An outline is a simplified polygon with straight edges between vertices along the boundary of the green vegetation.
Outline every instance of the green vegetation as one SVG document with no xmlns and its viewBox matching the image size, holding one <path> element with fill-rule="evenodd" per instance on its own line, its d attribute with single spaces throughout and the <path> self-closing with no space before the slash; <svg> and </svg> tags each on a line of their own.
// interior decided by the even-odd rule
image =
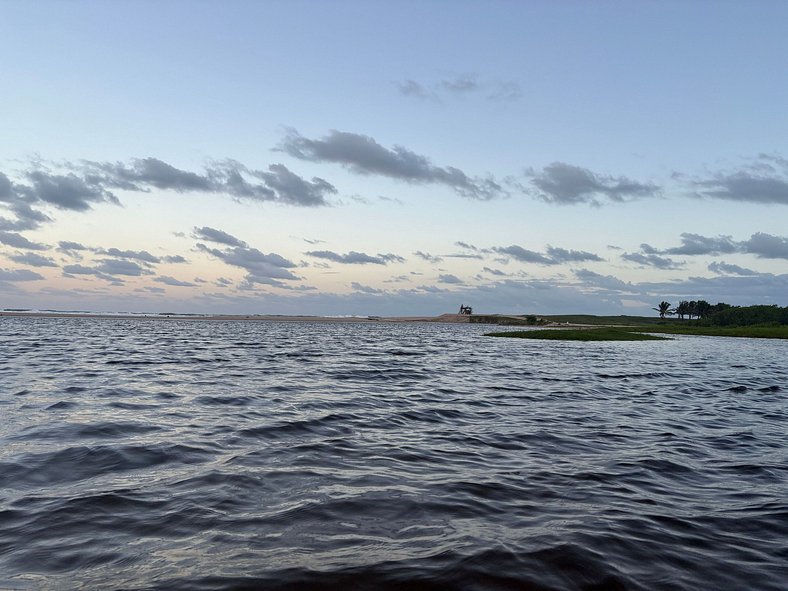
<svg viewBox="0 0 788 591">
<path fill-rule="evenodd" d="M 544 330 L 518 331 L 488 333 L 484 336 L 497 336 L 519 338 L 583 341 L 612 341 L 659 340 L 663 338 L 644 333 L 652 333 L 676 335 L 713 336 L 784 339 L 788 339 L 788 326 L 760 326 L 728 327 L 700 326 L 696 324 L 679 325 L 671 323 L 663 326 L 645 325 L 641 326 L 595 327 L 572 329 L 557 328 Z"/>
<path fill-rule="evenodd" d="M 781 325 L 731 326 L 706 326 L 695 324 L 677 325 L 672 323 L 666 326 L 645 326 L 633 327 L 628 330 L 665 334 L 684 335 L 711 336 L 739 337 L 758 338 L 788 339 L 788 325 Z"/>
<path fill-rule="evenodd" d="M 534 326 L 548 324 L 546 321 L 534 315 L 515 316 L 505 315 L 473 315 L 468 317 L 470 323 L 492 324 L 506 326 Z"/>
<path fill-rule="evenodd" d="M 558 324 L 578 324 L 594 326 L 626 326 L 671 323 L 678 323 L 678 320 L 670 319 L 661 320 L 659 317 L 647 317 L 623 315 L 617 316 L 599 316 L 583 314 L 572 314 L 568 315 L 555 315 L 541 316 L 540 318 L 546 321 Z"/>
<path fill-rule="evenodd" d="M 542 316 L 506 316 L 492 315 L 475 317 L 471 322 L 477 322 L 502 325 L 527 325 L 562 324 L 585 325 L 585 328 L 576 327 L 572 329 L 555 328 L 546 330 L 491 333 L 485 336 L 501 336 L 518 338 L 587 341 L 618 340 L 652 340 L 659 337 L 650 336 L 642 333 L 784 339 L 788 339 L 788 307 L 780 307 L 775 305 L 733 306 L 721 302 L 714 305 L 702 300 L 688 302 L 682 300 L 674 310 L 669 302 L 662 301 L 653 309 L 659 313 L 659 317 L 571 315 Z M 672 319 L 666 317 L 671 315 L 679 316 Z"/>
<path fill-rule="evenodd" d="M 622 328 L 604 327 L 600 328 L 566 329 L 556 329 L 500 332 L 488 333 L 484 336 L 554 340 L 587 341 L 633 341 L 656 340 L 666 340 L 665 338 L 641 333 Z"/>
</svg>

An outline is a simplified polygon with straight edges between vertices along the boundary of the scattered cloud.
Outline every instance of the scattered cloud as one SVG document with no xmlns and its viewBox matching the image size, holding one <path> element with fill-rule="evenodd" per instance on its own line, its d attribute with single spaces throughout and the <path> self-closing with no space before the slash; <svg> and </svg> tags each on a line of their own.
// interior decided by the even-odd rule
<svg viewBox="0 0 788 591">
<path fill-rule="evenodd" d="M 38 273 L 27 269 L 0 269 L 0 282 L 19 282 L 43 280 L 45 278 Z"/>
<path fill-rule="evenodd" d="M 656 184 L 636 182 L 625 177 L 617 177 L 598 175 L 587 169 L 560 162 L 555 162 L 538 171 L 530 169 L 526 172 L 536 190 L 536 195 L 546 202 L 559 205 L 573 205 L 583 203 L 598 205 L 604 200 L 615 202 L 622 202 L 645 197 L 653 197 L 659 194 L 660 189 Z"/>
<path fill-rule="evenodd" d="M 557 263 L 578 262 L 586 262 L 591 261 L 596 262 L 600 262 L 604 260 L 596 254 L 585 251 L 571 250 L 549 246 L 548 244 L 547 251 L 547 256 Z"/>
<path fill-rule="evenodd" d="M 7 258 L 17 263 L 37 267 L 58 267 L 57 263 L 52 259 L 48 257 L 32 252 L 26 253 L 18 253 L 14 255 L 11 255 Z"/>
<path fill-rule="evenodd" d="M 338 263 L 347 264 L 372 264 L 385 265 L 391 263 L 400 263 L 406 261 L 403 257 L 393 254 L 378 254 L 374 256 L 362 252 L 351 251 L 346 254 L 340 254 L 332 251 L 324 250 L 322 251 L 309 251 L 304 254 L 313 257 L 328 260 Z"/>
<path fill-rule="evenodd" d="M 478 76 L 471 74 L 465 74 L 449 78 L 445 78 L 429 84 L 425 84 L 411 79 L 406 79 L 395 84 L 400 94 L 407 97 L 432 101 L 440 103 L 446 100 L 466 96 L 477 95 L 491 101 L 514 101 L 522 98 L 522 90 L 520 84 L 511 80 L 507 81 L 487 82 L 480 80 Z"/>
<path fill-rule="evenodd" d="M 197 249 L 218 259 L 228 265 L 243 269 L 247 272 L 244 287 L 248 288 L 257 284 L 265 284 L 279 287 L 283 286 L 282 280 L 293 281 L 300 279 L 288 269 L 296 268 L 296 264 L 276 253 L 265 254 L 257 249 L 246 246 L 235 246 L 223 249 L 211 248 L 201 243 L 197 243 Z"/>
<path fill-rule="evenodd" d="M 307 180 L 292 172 L 284 164 L 271 164 L 264 170 L 253 169 L 233 160 L 215 161 L 200 173 L 180 169 L 155 157 L 131 159 L 128 163 L 86 161 L 66 162 L 57 166 L 62 169 L 54 172 L 38 160 L 20 174 L 21 182 L 12 182 L 6 174 L 0 172 L 0 204 L 16 216 L 15 220 L 0 216 L 0 231 L 23 231 L 37 228 L 41 223 L 53 221 L 47 215 L 35 207 L 50 206 L 64 210 L 87 212 L 101 202 L 120 206 L 120 201 L 113 191 L 146 192 L 157 190 L 175 191 L 179 193 L 194 192 L 228 195 L 235 198 L 279 203 L 287 205 L 310 207 L 328 205 L 327 196 L 338 193 L 336 188 L 327 181 L 318 177 Z"/>
<path fill-rule="evenodd" d="M 444 79 L 439 82 L 439 86 L 446 91 L 453 94 L 465 94 L 479 90 L 481 86 L 474 76 L 468 75 L 460 76 L 453 79 Z"/>
<path fill-rule="evenodd" d="M 615 277 L 610 275 L 603 275 L 584 268 L 573 270 L 573 274 L 587 285 L 593 287 L 619 293 L 628 294 L 636 292 L 638 290 L 632 284 L 626 283 Z"/>
<path fill-rule="evenodd" d="M 169 255 L 161 257 L 161 261 L 165 263 L 174 264 L 183 264 L 188 263 L 187 259 L 180 255 Z"/>
<path fill-rule="evenodd" d="M 422 251 L 416 251 L 412 254 L 430 263 L 435 264 L 442 262 L 443 260 L 442 256 L 433 255 L 429 254 Z"/>
<path fill-rule="evenodd" d="M 119 205 L 117 198 L 94 179 L 88 180 L 70 173 L 65 175 L 52 174 L 41 170 L 31 170 L 26 175 L 31 184 L 30 186 L 19 187 L 17 190 L 33 202 L 38 201 L 53 205 L 61 209 L 77 211 L 86 211 L 91 209 L 93 204 L 106 202 Z"/>
<path fill-rule="evenodd" d="M 701 198 L 718 199 L 748 203 L 788 205 L 788 160 L 774 155 L 762 154 L 750 161 L 738 170 L 733 172 L 718 172 L 706 179 L 693 181 L 691 185 L 694 190 L 694 195 Z"/>
<path fill-rule="evenodd" d="M 195 227 L 191 235 L 198 240 L 203 240 L 233 247 L 244 247 L 248 246 L 245 242 L 223 231 L 209 227 L 205 227 L 199 228 Z"/>
<path fill-rule="evenodd" d="M 507 247 L 494 247 L 492 250 L 497 253 L 506 255 L 518 261 L 523 262 L 540 264 L 545 265 L 554 265 L 558 262 L 545 255 L 531 250 L 525 249 L 517 245 L 512 245 Z"/>
<path fill-rule="evenodd" d="M 771 259 L 788 259 L 788 237 L 777 236 L 761 232 L 756 232 L 748 240 L 738 241 L 729 236 L 705 237 L 701 235 L 688 233 L 681 233 L 681 246 L 659 250 L 647 244 L 640 245 L 643 251 L 652 254 L 675 254 L 691 256 L 706 255 L 714 256 L 737 253 L 754 255 L 758 258 Z"/>
<path fill-rule="evenodd" d="M 508 276 L 510 275 L 500 270 L 487 267 L 483 267 L 483 271 L 491 275 L 503 277 L 504 276 Z"/>
<path fill-rule="evenodd" d="M 668 270 L 677 269 L 683 267 L 686 263 L 674 261 L 668 257 L 664 257 L 653 253 L 623 253 L 621 256 L 622 259 L 632 262 L 642 266 L 651 267 L 664 270 Z"/>
<path fill-rule="evenodd" d="M 265 181 L 266 185 L 274 191 L 278 201 L 291 205 L 306 206 L 310 207 L 327 205 L 326 195 L 338 193 L 333 185 L 321 178 L 315 176 L 310 182 L 297 175 L 281 164 L 274 164 L 269 166 L 269 172 L 258 172 L 254 174 Z"/>
<path fill-rule="evenodd" d="M 2 244 L 16 248 L 31 250 L 48 250 L 49 246 L 42 244 L 32 242 L 20 234 L 20 233 L 0 231 L 0 244 Z"/>
<path fill-rule="evenodd" d="M 380 175 L 410 183 L 440 184 L 449 187 L 463 197 L 480 200 L 487 200 L 502 196 L 506 193 L 501 186 L 491 178 L 471 178 L 459 168 L 434 166 L 426 156 L 420 155 L 401 146 L 396 146 L 392 149 L 386 148 L 369 136 L 333 130 L 326 136 L 320 139 L 310 139 L 300 135 L 295 129 L 290 129 L 281 143 L 279 149 L 296 158 L 314 162 L 330 162 L 340 164 L 357 174 L 368 175 Z"/>
<path fill-rule="evenodd" d="M 139 276 L 152 274 L 152 271 L 130 260 L 118 259 L 102 259 L 95 268 L 102 273 L 113 276 L 117 275 L 128 276 Z"/>
<path fill-rule="evenodd" d="M 738 265 L 725 263 L 724 260 L 720 262 L 713 262 L 708 265 L 708 270 L 715 273 L 723 275 L 752 276 L 760 274 L 750 269 L 742 267 Z"/>
<path fill-rule="evenodd" d="M 193 287 L 197 284 L 191 282 L 178 280 L 178 279 L 168 276 L 160 276 L 153 279 L 153 281 L 159 282 L 170 286 L 185 287 Z"/>
<path fill-rule="evenodd" d="M 446 284 L 452 284 L 456 285 L 465 283 L 461 279 L 456 276 L 452 274 L 442 274 L 438 276 L 438 282 Z"/>
<path fill-rule="evenodd" d="M 80 252 L 89 250 L 89 248 L 85 246 L 80 243 L 71 241 L 60 241 L 58 244 L 57 250 L 66 254 L 73 257 L 78 256 Z"/>
<path fill-rule="evenodd" d="M 351 287 L 355 290 L 362 293 L 371 294 L 382 294 L 386 292 L 383 290 L 364 285 L 357 282 L 352 282 Z"/>
<path fill-rule="evenodd" d="M 112 248 L 106 249 L 100 248 L 95 250 L 96 253 L 109 256 L 120 259 L 129 259 L 138 260 L 146 263 L 157 264 L 161 262 L 159 258 L 146 251 L 142 251 L 120 250 L 116 248 Z"/>
<path fill-rule="evenodd" d="M 760 232 L 752 235 L 750 239 L 741 243 L 740 246 L 743 252 L 754 255 L 759 258 L 774 259 L 788 259 L 788 238 L 776 236 Z"/>
<path fill-rule="evenodd" d="M 730 254 L 738 251 L 739 247 L 730 236 L 706 237 L 697 234 L 689 233 L 682 233 L 680 237 L 681 239 L 681 246 L 669 248 L 663 251 L 665 254 L 684 255 L 692 256 L 697 255 L 709 255 Z M 650 248 L 646 245 L 642 246 Z"/>
</svg>

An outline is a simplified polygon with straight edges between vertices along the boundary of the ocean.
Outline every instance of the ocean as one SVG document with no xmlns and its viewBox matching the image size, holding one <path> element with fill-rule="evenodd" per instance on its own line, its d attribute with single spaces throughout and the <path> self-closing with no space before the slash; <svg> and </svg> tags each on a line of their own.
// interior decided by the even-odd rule
<svg viewBox="0 0 788 591">
<path fill-rule="evenodd" d="M 481 325 L 366 322 L 357 323 L 0 317 L 0 589 L 176 590 L 181 589 L 481 589 L 740 589 L 785 590 L 788 581 L 788 341 L 685 336 L 650 342 L 567 342 L 490 338 Z"/>
</svg>

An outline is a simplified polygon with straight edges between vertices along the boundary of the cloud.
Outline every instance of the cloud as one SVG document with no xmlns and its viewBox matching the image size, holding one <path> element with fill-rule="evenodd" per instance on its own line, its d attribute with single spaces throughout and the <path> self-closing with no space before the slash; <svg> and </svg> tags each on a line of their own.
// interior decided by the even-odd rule
<svg viewBox="0 0 788 591">
<path fill-rule="evenodd" d="M 541 253 L 525 249 L 517 245 L 512 245 L 507 247 L 494 247 L 492 250 L 500 254 L 508 255 L 518 261 L 546 265 L 552 265 L 557 264 L 557 262 Z"/>
<path fill-rule="evenodd" d="M 463 94 L 479 90 L 481 86 L 474 76 L 467 75 L 449 79 L 441 80 L 439 84 L 442 89 L 453 94 Z"/>
<path fill-rule="evenodd" d="M 737 171 L 733 172 L 718 172 L 711 178 L 693 182 L 694 193 L 697 197 L 760 204 L 777 204 L 788 205 L 788 160 L 772 155 L 762 154 Z"/>
<path fill-rule="evenodd" d="M 90 162 L 86 163 L 88 170 L 93 169 L 101 171 L 107 175 L 100 180 L 105 184 L 122 189 L 138 191 L 148 190 L 148 185 L 163 190 L 173 190 L 177 192 L 200 191 L 204 192 L 216 190 L 213 184 L 206 176 L 179 169 L 159 159 L 152 157 L 131 159 L 131 164 L 127 165 L 120 163 L 102 163 Z"/>
<path fill-rule="evenodd" d="M 89 182 L 72 174 L 62 175 L 52 174 L 38 170 L 34 170 L 27 173 L 27 177 L 31 182 L 33 186 L 22 189 L 31 199 L 41 201 L 55 206 L 62 209 L 77 211 L 86 211 L 92 209 L 92 204 L 105 202 L 117 205 L 120 203 L 115 196 L 106 190 L 99 184 Z"/>
<path fill-rule="evenodd" d="M 152 274 L 152 272 L 144 267 L 130 260 L 118 259 L 102 259 L 95 268 L 102 273 L 113 276 L 117 275 L 128 276 L 139 276 Z"/>
<path fill-rule="evenodd" d="M 464 282 L 459 278 L 452 274 L 441 274 L 438 278 L 438 283 L 451 284 L 463 284 Z"/>
<path fill-rule="evenodd" d="M 197 284 L 186 281 L 182 281 L 172 277 L 168 276 L 160 276 L 153 279 L 154 281 L 166 284 L 166 285 L 182 287 L 195 287 Z"/>
<path fill-rule="evenodd" d="M 146 251 L 136 251 L 126 250 L 122 251 L 116 248 L 111 248 L 107 249 L 97 249 L 94 251 L 100 254 L 122 259 L 129 259 L 138 260 L 147 263 L 157 264 L 161 262 L 159 258 Z"/>
<path fill-rule="evenodd" d="M 0 217 L 0 231 L 18 231 L 34 229 L 42 223 L 52 221 L 47 215 L 32 206 L 49 205 L 66 210 L 85 212 L 100 203 L 121 204 L 113 191 L 148 192 L 155 190 L 164 190 L 182 193 L 193 192 L 228 195 L 238 199 L 246 199 L 309 207 L 329 205 L 325 197 L 338 192 L 327 180 L 316 177 L 309 181 L 297 175 L 282 164 L 272 164 L 265 170 L 253 170 L 234 160 L 216 161 L 199 173 L 177 168 L 157 158 L 148 157 L 132 159 L 127 163 L 86 161 L 68 162 L 58 165 L 67 172 L 61 173 L 43 169 L 40 162 L 34 162 L 31 168 L 21 173 L 22 183 L 13 183 L 6 174 L 0 173 L 0 204 L 15 214 L 17 220 Z"/>
<path fill-rule="evenodd" d="M 543 168 L 541 172 L 530 170 L 526 173 L 537 190 L 537 196 L 548 203 L 563 205 L 573 205 L 583 203 L 599 205 L 602 198 L 614 202 L 621 202 L 644 197 L 653 197 L 659 194 L 660 188 L 653 184 L 634 181 L 624 177 L 615 177 L 598 175 L 587 169 L 560 162 L 555 162 Z"/>
<path fill-rule="evenodd" d="M 788 259 L 788 238 L 761 232 L 756 232 L 748 240 L 736 241 L 730 236 L 705 237 L 697 234 L 681 233 L 681 245 L 663 250 L 659 250 L 647 244 L 641 245 L 642 250 L 647 253 L 658 254 L 677 254 L 690 256 L 731 254 L 735 253 L 750 254 L 754 255 L 758 258 L 771 259 Z"/>
<path fill-rule="evenodd" d="M 79 243 L 71 241 L 59 241 L 57 250 L 58 250 L 67 254 L 72 255 L 77 252 L 90 250 L 89 248 Z"/>
<path fill-rule="evenodd" d="M 713 262 L 708 265 L 708 270 L 718 274 L 727 275 L 750 276 L 758 275 L 758 272 L 733 264 L 728 264 L 723 261 L 721 262 Z"/>
<path fill-rule="evenodd" d="M 45 278 L 38 273 L 27 269 L 0 269 L 0 282 L 18 282 L 42 280 Z"/>
<path fill-rule="evenodd" d="M 380 289 L 369 287 L 371 286 L 366 286 L 357 282 L 352 282 L 351 287 L 355 290 L 362 293 L 371 294 L 382 294 L 386 292 Z"/>
<path fill-rule="evenodd" d="M 183 264 L 188 263 L 187 259 L 180 255 L 168 255 L 161 258 L 162 262 L 170 264 Z"/>
<path fill-rule="evenodd" d="M 437 96 L 423 85 L 411 79 L 405 79 L 407 80 L 395 83 L 400 93 L 404 96 L 413 97 L 421 99 L 428 99 L 437 100 Z"/>
<path fill-rule="evenodd" d="M 412 254 L 430 263 L 435 264 L 439 263 L 444 260 L 441 256 L 433 255 L 421 251 L 417 251 Z"/>
<path fill-rule="evenodd" d="M 483 267 L 483 271 L 492 275 L 497 276 L 508 276 L 510 275 L 498 269 L 494 269 L 487 267 Z"/>
<path fill-rule="evenodd" d="M 522 89 L 516 81 L 483 81 L 471 73 L 450 78 L 445 78 L 430 84 L 421 83 L 412 79 L 407 79 L 395 83 L 400 94 L 404 96 L 424 100 L 429 100 L 441 103 L 445 100 L 476 94 L 493 101 L 514 101 L 522 98 Z"/>
<path fill-rule="evenodd" d="M 209 227 L 205 227 L 199 228 L 195 227 L 192 233 L 192 236 L 197 239 L 235 247 L 244 247 L 248 246 L 245 242 L 223 231 Z"/>
<path fill-rule="evenodd" d="M 79 264 L 74 264 L 70 265 L 66 265 L 62 267 L 62 273 L 64 277 L 72 277 L 83 275 L 94 276 L 103 280 L 110 282 L 111 285 L 123 285 L 123 280 L 115 277 L 102 271 L 95 267 L 90 267 Z"/>
<path fill-rule="evenodd" d="M 11 232 L 0 231 L 0 244 L 22 249 L 35 250 L 48 250 L 49 246 L 42 244 L 32 242 L 20 234 Z"/>
<path fill-rule="evenodd" d="M 749 240 L 740 243 L 742 251 L 749 254 L 753 254 L 759 258 L 774 259 L 788 259 L 788 238 L 776 236 L 760 232 L 752 235 Z"/>
<path fill-rule="evenodd" d="M 406 261 L 403 257 L 393 254 L 382 254 L 380 253 L 375 256 L 355 251 L 351 251 L 346 254 L 340 254 L 332 251 L 324 250 L 322 251 L 309 251 L 305 253 L 306 255 L 338 263 L 347 264 L 372 264 L 385 265 L 389 263 L 400 263 Z"/>
<path fill-rule="evenodd" d="M 697 234 L 689 233 L 683 233 L 680 235 L 682 246 L 666 249 L 663 253 L 667 254 L 690 255 L 714 255 L 734 253 L 740 250 L 739 245 L 733 241 L 730 236 L 706 237 Z"/>
<path fill-rule="evenodd" d="M 324 195 L 337 193 L 336 188 L 328 182 L 321 178 L 313 177 L 311 183 L 300 177 L 281 164 L 274 164 L 269 166 L 269 172 L 256 172 L 255 175 L 260 177 L 275 192 L 278 201 L 292 205 L 307 206 L 311 207 L 328 205 Z"/>
<path fill-rule="evenodd" d="M 0 201 L 11 201 L 15 196 L 13 188 L 13 185 L 8 177 L 4 173 L 0 172 Z"/>
<path fill-rule="evenodd" d="M 667 257 L 664 257 L 657 254 L 649 253 L 623 253 L 620 258 L 628 261 L 636 263 L 643 266 L 648 266 L 664 270 L 677 269 L 684 266 L 684 262 L 677 262 Z"/>
<path fill-rule="evenodd" d="M 426 156 L 417 154 L 401 146 L 388 149 L 378 143 L 371 137 L 358 134 L 333 130 L 325 138 L 313 140 L 300 135 L 296 130 L 290 129 L 278 148 L 296 158 L 314 162 L 329 162 L 341 164 L 356 174 L 369 175 L 380 175 L 410 183 L 440 184 L 449 187 L 463 197 L 481 200 L 488 200 L 505 194 L 503 188 L 492 179 L 471 178 L 458 168 L 434 166 Z"/>
<path fill-rule="evenodd" d="M 283 286 L 282 280 L 300 280 L 297 276 L 288 270 L 297 267 L 294 263 L 275 253 L 265 254 L 257 249 L 244 246 L 234 246 L 223 250 L 209 247 L 199 242 L 196 248 L 211 255 L 229 265 L 243 269 L 247 272 L 245 279 L 247 288 L 257 283 L 278 286 Z"/>
<path fill-rule="evenodd" d="M 441 255 L 446 258 L 470 259 L 482 260 L 484 258 L 482 254 L 460 253 L 452 253 L 448 254 Z"/>
<path fill-rule="evenodd" d="M 569 250 L 548 245 L 547 250 L 547 254 L 551 259 L 557 263 L 594 261 L 599 262 L 605 260 L 595 254 L 585 251 Z"/>
<path fill-rule="evenodd" d="M 632 293 L 638 291 L 632 284 L 626 283 L 615 277 L 610 275 L 603 275 L 584 268 L 573 270 L 574 275 L 588 285 L 594 287 L 614 292 L 623 293 Z"/>
<path fill-rule="evenodd" d="M 58 266 L 53 259 L 31 252 L 26 253 L 19 253 L 15 255 L 11 255 L 7 258 L 17 263 L 37 267 L 56 267 Z"/>
</svg>

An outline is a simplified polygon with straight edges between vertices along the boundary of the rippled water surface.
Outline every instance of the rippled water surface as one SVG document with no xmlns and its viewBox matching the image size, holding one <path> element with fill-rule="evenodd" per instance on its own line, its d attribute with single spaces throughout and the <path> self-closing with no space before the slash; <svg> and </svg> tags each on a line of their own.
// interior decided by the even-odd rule
<svg viewBox="0 0 788 591">
<path fill-rule="evenodd" d="M 662 342 L 578 343 L 488 338 L 477 325 L 0 318 L 0 589 L 785 589 L 788 576 L 788 342 L 688 336 Z"/>
</svg>

